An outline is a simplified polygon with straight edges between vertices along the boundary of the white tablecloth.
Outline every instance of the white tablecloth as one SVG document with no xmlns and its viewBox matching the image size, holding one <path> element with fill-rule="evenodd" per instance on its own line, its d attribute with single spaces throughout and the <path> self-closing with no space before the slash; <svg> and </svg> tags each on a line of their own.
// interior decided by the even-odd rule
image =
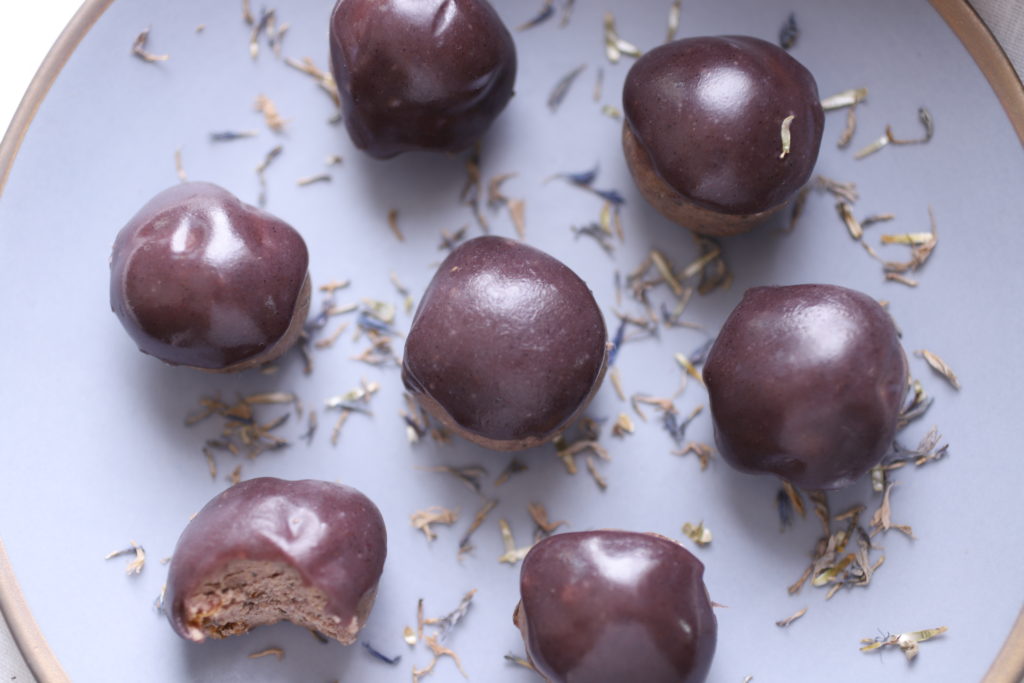
<svg viewBox="0 0 1024 683">
<path fill-rule="evenodd" d="M 7 27 L 15 27 L 0 44 L 0 62 L 3 76 L 0 82 L 0 127 L 5 130 L 38 65 L 79 4 L 79 0 L 36 0 L 32 2 L 16 2 L 8 0 L 4 8 L 4 20 Z M 972 0 L 972 4 L 991 30 L 1016 68 L 1018 74 L 1024 81 L 1024 3 L 1019 0 Z M 0 682 L 35 683 L 33 678 L 14 644 L 7 624 L 0 617 Z"/>
</svg>

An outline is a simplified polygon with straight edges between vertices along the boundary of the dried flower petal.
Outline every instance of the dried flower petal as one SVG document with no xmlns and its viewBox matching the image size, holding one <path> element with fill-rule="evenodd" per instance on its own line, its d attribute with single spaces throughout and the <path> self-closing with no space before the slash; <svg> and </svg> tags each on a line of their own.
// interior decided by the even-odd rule
<svg viewBox="0 0 1024 683">
<path fill-rule="evenodd" d="M 516 27 L 516 31 L 523 31 L 534 27 L 548 20 L 554 13 L 554 0 L 544 0 L 544 5 L 537 15 L 531 19 Z"/>
<path fill-rule="evenodd" d="M 862 643 L 868 643 L 859 649 L 863 652 L 872 651 L 887 646 L 897 646 L 903 651 L 909 661 L 913 660 L 919 652 L 918 644 L 933 638 L 948 631 L 948 627 L 942 626 L 935 628 L 892 635 L 881 638 L 866 638 L 861 640 Z"/>
<path fill-rule="evenodd" d="M 678 30 L 680 21 L 682 0 L 673 0 L 670 6 L 668 20 L 668 25 L 666 39 L 666 43 L 675 41 Z"/>
<path fill-rule="evenodd" d="M 413 527 L 423 532 L 428 541 L 432 541 L 437 537 L 430 525 L 435 524 L 453 525 L 457 520 L 458 516 L 458 510 L 449 509 L 439 506 L 433 506 L 424 510 L 417 511 L 410 516 L 410 520 Z"/>
<path fill-rule="evenodd" d="M 472 549 L 470 542 L 472 536 L 475 532 L 482 524 L 491 511 L 497 506 L 499 500 L 489 499 L 484 504 L 477 512 L 470 526 L 460 540 L 458 554 L 460 556 Z"/>
<path fill-rule="evenodd" d="M 132 54 L 142 60 L 150 63 L 167 61 L 170 55 L 164 54 L 154 54 L 146 51 L 145 47 L 148 41 L 150 30 L 149 26 L 139 33 L 132 45 Z"/>
<path fill-rule="evenodd" d="M 836 209 L 847 228 L 850 235 L 854 240 L 860 240 L 863 236 L 863 230 L 861 225 L 853 215 L 850 205 L 844 201 L 839 201 L 836 205 Z"/>
<path fill-rule="evenodd" d="M 809 608 L 804 607 L 788 617 L 775 622 L 776 625 L 783 628 L 787 627 L 800 618 L 805 615 Z"/>
<path fill-rule="evenodd" d="M 854 154 L 854 159 L 860 160 L 880 150 L 889 144 L 890 140 L 887 134 L 884 134 L 861 149 Z"/>
<path fill-rule="evenodd" d="M 699 546 L 705 546 L 711 543 L 713 539 L 712 532 L 704 524 L 703 520 L 696 526 L 688 522 L 684 523 L 682 527 L 683 533 L 695 543 Z"/>
<path fill-rule="evenodd" d="M 894 137 L 890 126 L 886 126 L 886 134 L 889 139 L 890 144 L 902 145 L 921 144 L 929 142 L 932 138 L 934 134 L 934 121 L 929 111 L 922 106 L 918 111 L 918 117 L 925 129 L 925 133 L 923 137 L 915 139 L 898 139 Z"/>
<path fill-rule="evenodd" d="M 796 20 L 795 13 L 791 12 L 779 32 L 779 45 L 785 50 L 791 49 L 797 41 L 800 32 Z"/>
<path fill-rule="evenodd" d="M 266 125 L 273 131 L 277 133 L 283 132 L 286 121 L 280 115 L 276 105 L 270 98 L 260 93 L 255 102 L 255 109 L 263 114 Z"/>
<path fill-rule="evenodd" d="M 112 552 L 107 554 L 103 559 L 107 560 L 126 555 L 133 555 L 133 559 L 126 565 L 125 570 L 128 575 L 136 574 L 140 574 L 145 564 L 146 557 L 144 548 L 134 541 L 130 541 L 130 547 Z"/>
<path fill-rule="evenodd" d="M 778 158 L 783 159 L 791 152 L 791 134 L 790 127 L 796 116 L 791 114 L 784 118 L 781 124 L 780 137 L 781 135 L 781 152 Z"/>
<path fill-rule="evenodd" d="M 581 64 L 562 76 L 553 88 L 547 99 L 547 106 L 554 113 L 561 104 L 579 75 L 586 69 L 586 64 Z"/>
<path fill-rule="evenodd" d="M 618 62 L 622 55 L 637 57 L 641 56 L 641 51 L 633 44 L 621 38 L 616 29 L 614 16 L 610 12 L 606 12 L 604 16 L 604 38 L 606 50 L 606 55 L 610 62 L 614 64 Z"/>
<path fill-rule="evenodd" d="M 959 390 L 961 385 L 956 375 L 947 363 L 940 357 L 936 354 L 930 351 L 922 349 L 914 352 L 916 355 L 924 359 L 931 368 L 943 376 L 955 389 Z"/>
<path fill-rule="evenodd" d="M 532 546 L 528 546 L 521 548 L 517 548 L 515 542 L 510 526 L 506 520 L 500 519 L 499 524 L 505 549 L 505 553 L 498 558 L 498 562 L 514 565 L 524 558 Z"/>
<path fill-rule="evenodd" d="M 867 88 L 859 88 L 847 90 L 832 96 L 822 99 L 821 104 L 822 108 L 827 111 L 845 107 L 851 107 L 865 100 L 868 94 Z"/>
</svg>

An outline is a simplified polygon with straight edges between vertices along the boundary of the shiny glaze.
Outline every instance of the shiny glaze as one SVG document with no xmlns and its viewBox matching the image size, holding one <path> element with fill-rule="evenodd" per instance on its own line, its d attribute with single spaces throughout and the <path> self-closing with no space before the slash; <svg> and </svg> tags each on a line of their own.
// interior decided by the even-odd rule
<svg viewBox="0 0 1024 683">
<path fill-rule="evenodd" d="M 808 180 L 818 155 L 824 118 L 815 82 L 810 72 L 778 46 L 755 38 L 740 36 L 687 38 L 655 48 L 636 61 L 627 77 L 623 94 L 626 123 L 649 156 L 655 171 L 669 186 L 701 207 L 731 214 L 760 213 L 785 202 Z M 791 114 L 791 152 L 781 159 L 781 122 Z"/>
<path fill-rule="evenodd" d="M 886 311 L 875 300 L 857 291 L 830 285 L 801 285 L 786 287 L 761 287 L 748 290 L 724 325 L 709 354 L 704 371 L 718 446 L 724 459 L 741 470 L 774 473 L 805 489 L 831 489 L 848 485 L 877 464 L 890 447 L 907 387 L 907 362 L 894 325 Z"/>
<path fill-rule="evenodd" d="M 504 24 L 486 0 L 338 0 L 330 20 L 330 43 L 333 72 L 339 88 L 346 127 L 356 146 L 379 158 L 388 158 L 405 151 L 417 149 L 460 151 L 475 142 L 504 108 L 512 95 L 517 65 L 514 42 Z"/>
<path fill-rule="evenodd" d="M 492 236 L 473 239 L 455 249 L 441 265 L 427 289 L 414 318 L 406 344 L 403 363 L 403 380 L 412 393 L 429 395 L 463 429 L 491 440 L 543 439 L 556 433 L 589 397 L 603 370 L 607 335 L 602 315 L 586 284 L 564 264 L 541 251 L 512 240 Z"/>
<path fill-rule="evenodd" d="M 345 624 L 355 618 L 361 599 L 375 591 L 387 553 L 386 529 L 379 510 L 365 495 L 351 487 L 315 480 L 290 481 L 266 477 L 241 482 L 217 495 L 192 519 L 179 538 L 169 567 L 165 600 L 168 619 L 181 637 L 189 638 L 184 600 L 206 580 L 235 560 L 282 562 L 294 567 L 307 584 L 320 590 L 328 597 L 327 608 Z"/>
<path fill-rule="evenodd" d="M 210 183 L 191 182 L 174 186 L 153 197 L 117 235 L 111 258 L 111 308 L 142 351 L 171 364 L 219 370 L 254 356 L 276 343 L 287 332 L 308 268 L 308 252 L 302 237 L 288 223 L 242 202 L 229 192 Z"/>
<path fill-rule="evenodd" d="M 514 619 L 523 633 L 529 659 L 550 682 L 621 683 L 626 680 L 647 683 L 697 683 L 706 679 L 716 646 L 717 624 L 703 580 L 703 564 L 680 545 L 661 536 L 623 531 L 605 530 L 559 534 L 534 545 L 523 561 L 520 584 L 522 599 Z"/>
</svg>

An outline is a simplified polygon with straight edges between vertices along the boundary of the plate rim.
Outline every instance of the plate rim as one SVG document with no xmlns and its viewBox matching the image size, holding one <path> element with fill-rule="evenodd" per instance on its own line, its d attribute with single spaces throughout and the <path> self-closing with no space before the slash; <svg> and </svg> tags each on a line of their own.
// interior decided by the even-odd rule
<svg viewBox="0 0 1024 683">
<path fill-rule="evenodd" d="M 988 28 L 967 0 L 928 0 L 931 6 L 962 43 L 994 92 L 1023 146 L 1024 142 L 1024 86 L 1009 59 Z M 22 143 L 38 110 L 63 68 L 86 35 L 115 0 L 85 0 L 50 49 L 29 85 L 0 143 L 0 200 Z M 70 680 L 37 624 L 22 593 L 0 536 L 0 617 L 6 620 L 14 640 L 30 671 L 40 683 L 66 683 Z M 1021 610 L 1004 643 L 981 683 L 1018 683 L 1024 679 L 1024 605 Z"/>
</svg>

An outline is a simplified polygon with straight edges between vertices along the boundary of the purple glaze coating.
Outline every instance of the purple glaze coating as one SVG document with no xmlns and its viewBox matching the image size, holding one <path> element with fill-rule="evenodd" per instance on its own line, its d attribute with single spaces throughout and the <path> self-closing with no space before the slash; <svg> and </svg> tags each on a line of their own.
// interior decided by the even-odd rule
<svg viewBox="0 0 1024 683">
<path fill-rule="evenodd" d="M 490 236 L 473 239 L 456 248 L 443 262 L 428 287 L 413 320 L 403 356 L 403 379 L 410 392 L 427 395 L 440 405 L 458 426 L 487 439 L 506 441 L 546 438 L 564 425 L 589 396 L 603 370 L 607 335 L 602 315 L 587 285 L 568 267 L 546 253 L 511 239 Z"/>
<path fill-rule="evenodd" d="M 672 188 L 699 206 L 731 215 L 763 212 L 787 201 L 809 178 L 817 158 L 825 119 L 814 80 L 809 71 L 782 49 L 763 40 L 742 36 L 686 38 L 655 48 L 636 61 L 627 76 L 623 97 L 626 122 L 649 156 L 655 172 Z M 791 152 L 782 159 L 781 122 L 791 114 Z"/>
<path fill-rule="evenodd" d="M 724 460 L 744 471 L 774 473 L 805 489 L 832 489 L 848 485 L 877 464 L 891 446 L 907 386 L 907 362 L 894 325 L 886 311 L 875 300 L 860 292 L 832 285 L 799 285 L 786 287 L 762 287 L 750 289 L 726 321 L 709 354 L 703 374 L 708 390 L 717 443 Z"/>
<path fill-rule="evenodd" d="M 119 231 L 111 254 L 110 306 L 142 351 L 173 365 L 185 365 L 208 369 L 222 369 L 261 353 L 283 337 L 289 327 L 307 273 L 308 255 L 304 240 L 290 225 L 261 210 L 243 203 L 228 191 L 209 183 L 193 182 L 176 185 L 156 195 Z"/>
<path fill-rule="evenodd" d="M 717 636 L 717 624 L 703 580 L 703 564 L 679 544 L 656 535 L 623 531 L 602 530 L 555 535 L 536 544 L 524 558 L 521 575 L 521 601 L 516 620 L 524 634 L 528 656 L 540 673 L 552 682 L 620 683 L 627 680 L 648 683 L 697 683 L 705 680 L 713 657 Z"/>
<path fill-rule="evenodd" d="M 282 562 L 295 568 L 306 583 L 325 593 L 329 612 L 346 624 L 352 620 L 363 597 L 376 589 L 387 553 L 386 529 L 378 508 L 364 495 L 354 488 L 317 480 L 291 481 L 265 477 L 241 482 L 217 495 L 192 519 L 179 538 L 169 567 L 165 600 L 167 616 L 174 630 L 184 638 L 189 638 L 185 612 L 185 599 L 203 583 L 235 560 Z"/>
<path fill-rule="evenodd" d="M 388 158 L 405 151 L 423 149 L 459 152 L 479 139 L 512 97 L 517 65 L 514 40 L 487 0 L 339 0 L 333 11 L 330 23 L 330 43 L 333 72 L 339 89 L 346 126 L 355 145 L 377 158 Z"/>
</svg>

